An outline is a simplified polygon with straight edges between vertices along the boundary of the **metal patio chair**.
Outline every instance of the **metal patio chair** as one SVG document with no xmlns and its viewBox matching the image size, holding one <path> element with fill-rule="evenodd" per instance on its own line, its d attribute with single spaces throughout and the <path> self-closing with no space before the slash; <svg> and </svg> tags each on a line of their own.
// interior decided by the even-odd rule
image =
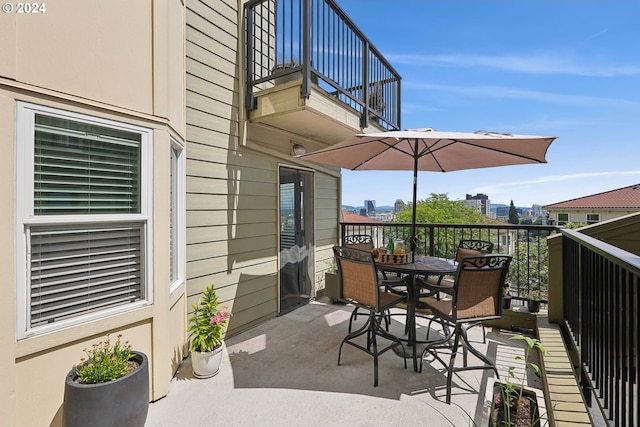
<svg viewBox="0 0 640 427">
<path fill-rule="evenodd" d="M 374 358 L 374 386 L 378 386 L 378 357 L 385 352 L 398 346 L 402 348 L 403 356 L 407 356 L 400 339 L 383 329 L 380 324 L 387 310 L 400 302 L 404 298 L 380 290 L 380 284 L 372 252 L 351 248 L 336 246 L 333 249 L 342 285 L 342 295 L 344 299 L 354 304 L 358 309 L 362 309 L 368 311 L 368 318 L 364 325 L 357 330 L 348 334 L 341 342 L 338 357 L 338 365 L 340 365 L 341 351 L 345 343 L 364 351 Z M 392 342 L 379 350 L 377 337 L 382 337 Z M 353 340 L 366 334 L 366 347 Z M 406 357 L 403 357 L 406 369 Z"/>
<path fill-rule="evenodd" d="M 454 288 L 451 299 L 436 301 L 429 301 L 425 303 L 433 314 L 433 319 L 443 326 L 444 336 L 440 339 L 427 343 L 420 360 L 420 371 L 422 371 L 423 359 L 427 353 L 431 354 L 448 369 L 446 402 L 450 405 L 452 376 L 454 372 L 476 369 L 492 369 L 499 379 L 499 375 L 494 363 L 472 346 L 467 337 L 467 329 L 482 321 L 502 318 L 502 310 L 503 286 L 512 257 L 507 255 L 488 255 L 464 257 L 460 261 L 454 280 Z M 472 366 L 467 366 L 467 350 L 478 358 L 485 364 Z M 447 348 L 451 350 L 451 356 L 448 366 L 438 354 L 437 349 Z M 455 360 L 459 346 L 463 347 L 464 362 L 462 367 L 455 367 Z"/>
</svg>

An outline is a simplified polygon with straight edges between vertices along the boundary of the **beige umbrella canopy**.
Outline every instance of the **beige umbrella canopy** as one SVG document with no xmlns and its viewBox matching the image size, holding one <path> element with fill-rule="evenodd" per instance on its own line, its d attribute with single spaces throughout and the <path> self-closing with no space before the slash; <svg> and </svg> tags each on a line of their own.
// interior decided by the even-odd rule
<svg viewBox="0 0 640 427">
<path fill-rule="evenodd" d="M 521 164 L 546 163 L 545 157 L 548 147 L 557 137 L 507 134 L 479 131 L 473 133 L 436 131 L 432 129 L 413 129 L 415 130 L 391 131 L 380 133 L 358 134 L 333 146 L 315 152 L 298 156 L 302 159 L 353 170 L 413 170 L 413 210 L 411 236 L 412 252 L 415 248 L 416 199 L 417 195 L 417 171 L 432 171 L 443 172 Z"/>
</svg>

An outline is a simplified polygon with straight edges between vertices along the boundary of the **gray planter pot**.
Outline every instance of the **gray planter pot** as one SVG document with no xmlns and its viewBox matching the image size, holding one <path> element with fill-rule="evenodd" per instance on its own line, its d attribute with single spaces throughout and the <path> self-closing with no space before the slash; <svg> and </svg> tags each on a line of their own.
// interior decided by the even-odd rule
<svg viewBox="0 0 640 427">
<path fill-rule="evenodd" d="M 339 300 L 342 296 L 341 288 L 341 284 L 337 273 L 331 273 L 325 272 L 325 295 L 333 302 Z"/>
<path fill-rule="evenodd" d="M 140 363 L 139 368 L 127 375 L 111 382 L 96 384 L 84 384 L 76 383 L 77 375 L 74 368 L 66 376 L 62 417 L 62 427 L 113 427 L 117 426 L 144 427 L 147 416 L 149 404 L 149 381 L 148 360 L 146 354 L 139 352 L 134 352 L 133 359 Z"/>
</svg>

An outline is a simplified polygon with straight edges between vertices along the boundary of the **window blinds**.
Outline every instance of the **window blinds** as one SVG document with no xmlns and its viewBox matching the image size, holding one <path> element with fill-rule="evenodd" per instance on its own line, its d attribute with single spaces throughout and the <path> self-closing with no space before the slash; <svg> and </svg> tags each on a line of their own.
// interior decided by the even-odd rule
<svg viewBox="0 0 640 427">
<path fill-rule="evenodd" d="M 141 134 L 133 132 L 37 114 L 35 118 L 35 132 L 34 215 L 117 214 L 140 213 L 140 156 Z"/>
<path fill-rule="evenodd" d="M 89 228 L 77 230 L 59 230 L 43 227 L 32 227 L 30 238 L 31 248 L 30 271 L 31 275 L 30 326 L 34 327 L 82 314 L 137 301 L 143 298 L 142 275 L 142 247 L 143 227 L 138 224 L 117 227 Z"/>
</svg>

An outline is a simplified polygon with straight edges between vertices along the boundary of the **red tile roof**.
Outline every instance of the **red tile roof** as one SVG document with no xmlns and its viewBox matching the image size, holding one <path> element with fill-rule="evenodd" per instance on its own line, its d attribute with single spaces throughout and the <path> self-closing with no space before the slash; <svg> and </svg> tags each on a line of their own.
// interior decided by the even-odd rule
<svg viewBox="0 0 640 427">
<path fill-rule="evenodd" d="M 346 211 L 342 211 L 342 215 L 341 222 L 352 223 L 363 223 L 380 222 L 380 221 L 364 216 L 354 213 Z"/>
<path fill-rule="evenodd" d="M 618 209 L 640 209 L 640 183 L 634 185 L 592 195 L 543 206 L 546 209 L 592 209 L 596 208 L 603 209 L 607 208 Z"/>
</svg>

